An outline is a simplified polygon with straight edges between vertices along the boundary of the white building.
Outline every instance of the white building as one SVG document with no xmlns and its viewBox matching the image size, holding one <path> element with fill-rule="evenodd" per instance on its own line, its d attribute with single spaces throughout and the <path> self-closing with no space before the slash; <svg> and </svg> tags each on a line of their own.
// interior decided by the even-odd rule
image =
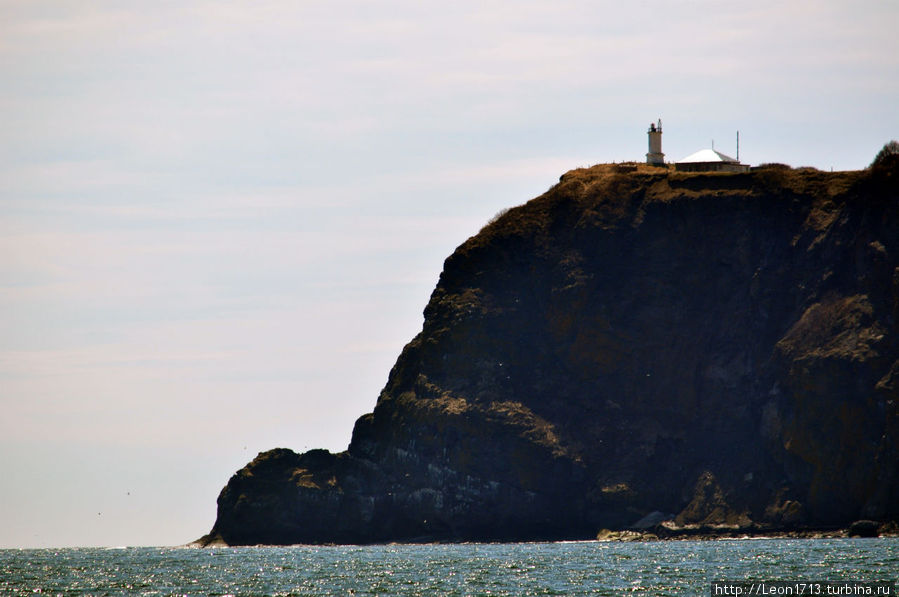
<svg viewBox="0 0 899 597">
<path fill-rule="evenodd" d="M 732 172 L 745 172 L 750 170 L 750 166 L 742 164 L 736 159 L 726 155 L 713 149 L 704 149 L 690 155 L 683 159 L 675 163 L 675 169 L 679 171 L 709 171 Z"/>
</svg>

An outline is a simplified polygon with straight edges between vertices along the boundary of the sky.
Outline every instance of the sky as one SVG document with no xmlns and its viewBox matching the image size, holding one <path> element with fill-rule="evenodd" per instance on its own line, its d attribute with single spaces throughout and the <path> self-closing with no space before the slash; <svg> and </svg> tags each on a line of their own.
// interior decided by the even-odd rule
<svg viewBox="0 0 899 597">
<path fill-rule="evenodd" d="M 888 140 L 899 138 L 899 3 L 889 0 L 722 2 L 718 0 L 459 0 L 450 3 L 404 0 L 111 1 L 0 0 L 0 548 L 184 544 L 209 531 L 215 519 L 216 496 L 231 475 L 261 451 L 273 448 L 346 450 L 356 417 L 371 411 L 401 348 L 421 330 L 422 313 L 447 256 L 499 211 L 544 193 L 567 170 L 603 162 L 646 159 L 648 123 L 663 119 L 663 150 L 670 162 L 710 146 L 733 156 L 738 129 L 743 163 L 775 162 L 837 170 L 865 168 Z"/>
</svg>

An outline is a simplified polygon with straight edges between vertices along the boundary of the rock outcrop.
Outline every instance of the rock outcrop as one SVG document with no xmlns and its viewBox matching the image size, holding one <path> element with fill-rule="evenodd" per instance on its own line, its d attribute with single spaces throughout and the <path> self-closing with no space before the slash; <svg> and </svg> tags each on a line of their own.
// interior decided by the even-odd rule
<svg viewBox="0 0 899 597">
<path fill-rule="evenodd" d="M 403 349 L 372 412 L 358 419 L 347 452 L 271 450 L 260 455 L 231 478 L 218 498 L 218 517 L 207 539 L 233 544 L 344 543 L 431 540 L 514 540 L 594 537 L 599 529 L 626 529 L 652 512 L 675 513 L 673 524 L 783 529 L 844 527 L 857 519 L 897 520 L 899 513 L 899 166 L 893 159 L 870 170 L 838 173 L 771 167 L 744 173 L 682 173 L 642 166 L 628 173 L 608 164 L 571 171 L 544 195 L 506 212 L 450 255 L 425 311 L 423 330 Z"/>
</svg>

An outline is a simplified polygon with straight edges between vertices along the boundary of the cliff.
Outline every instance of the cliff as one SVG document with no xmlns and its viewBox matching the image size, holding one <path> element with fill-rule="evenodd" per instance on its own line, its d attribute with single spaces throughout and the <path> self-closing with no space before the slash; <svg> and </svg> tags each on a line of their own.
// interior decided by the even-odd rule
<svg viewBox="0 0 899 597">
<path fill-rule="evenodd" d="M 568 172 L 545 194 L 500 216 L 459 247 L 448 259 L 427 307 L 422 331 L 402 350 L 373 411 L 357 420 L 347 452 L 273 450 L 261 454 L 232 477 L 219 496 L 217 521 L 205 541 L 245 544 L 333 543 L 432 540 L 520 540 L 594 537 L 600 528 L 625 529 L 646 515 L 681 526 L 694 524 L 763 529 L 832 528 L 863 518 L 885 521 L 899 519 L 899 159 L 869 170 L 834 173 L 772 166 L 745 173 L 682 173 L 642 166 L 630 171 L 609 164 Z"/>
</svg>

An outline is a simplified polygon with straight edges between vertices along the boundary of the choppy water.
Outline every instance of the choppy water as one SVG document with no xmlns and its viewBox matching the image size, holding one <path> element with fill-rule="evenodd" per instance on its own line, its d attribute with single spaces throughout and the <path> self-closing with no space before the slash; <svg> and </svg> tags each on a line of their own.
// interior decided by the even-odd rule
<svg viewBox="0 0 899 597">
<path fill-rule="evenodd" d="M 162 548 L 0 550 L 0 595 L 49 594 L 78 595 L 361 595 L 456 596 L 591 595 L 708 595 L 711 580 L 754 580 L 895 581 L 899 571 L 899 538 L 870 539 L 687 541 L 639 543 L 600 543 L 596 542 L 492 544 L 412 545 L 208 549 Z"/>
</svg>

